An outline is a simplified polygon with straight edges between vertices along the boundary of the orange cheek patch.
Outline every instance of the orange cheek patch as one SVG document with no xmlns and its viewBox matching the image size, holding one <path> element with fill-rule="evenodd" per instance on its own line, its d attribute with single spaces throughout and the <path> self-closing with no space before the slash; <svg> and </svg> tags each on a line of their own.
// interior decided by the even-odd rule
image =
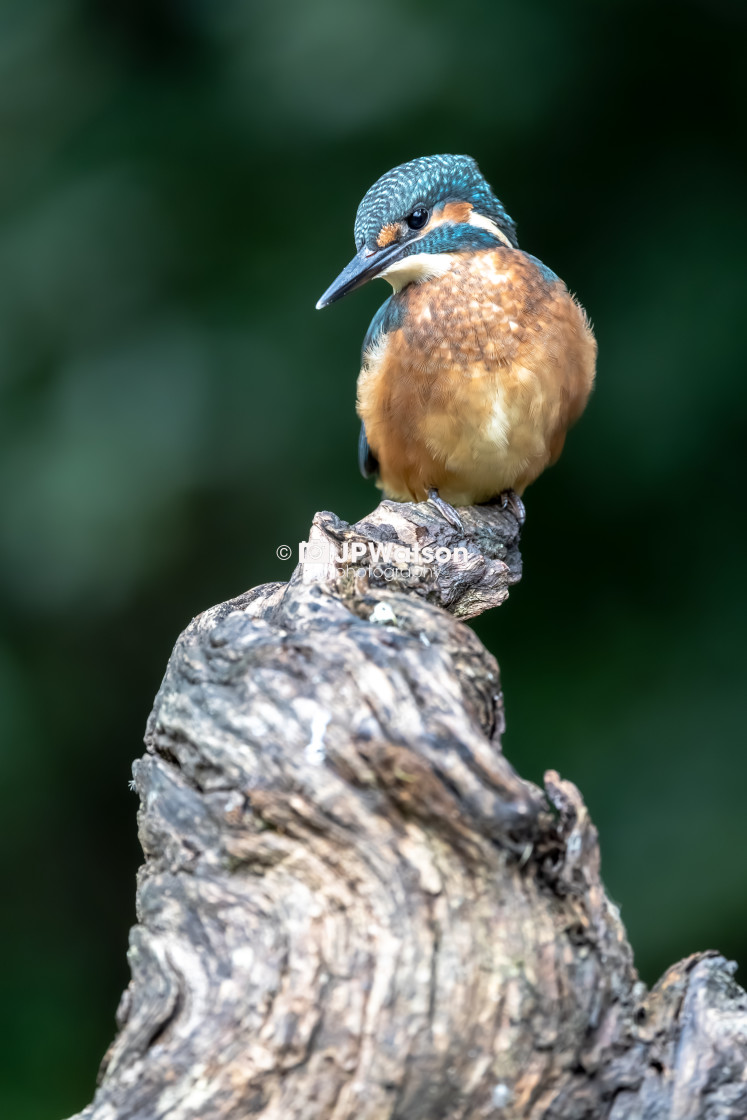
<svg viewBox="0 0 747 1120">
<path fill-rule="evenodd" d="M 446 222 L 463 223 L 468 221 L 473 208 L 472 204 L 468 202 L 448 202 L 444 206 L 440 213 L 435 216 L 437 222 Z"/>
<path fill-rule="evenodd" d="M 395 241 L 398 233 L 398 227 L 396 223 L 389 223 L 382 228 L 377 238 L 377 244 L 379 248 L 385 247 Z"/>
</svg>

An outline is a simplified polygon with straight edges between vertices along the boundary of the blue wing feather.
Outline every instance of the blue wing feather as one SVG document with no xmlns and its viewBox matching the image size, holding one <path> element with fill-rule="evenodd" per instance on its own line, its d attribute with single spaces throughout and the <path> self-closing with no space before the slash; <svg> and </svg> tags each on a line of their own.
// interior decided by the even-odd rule
<svg viewBox="0 0 747 1120">
<path fill-rule="evenodd" d="M 378 341 L 382 334 L 394 329 L 398 326 L 400 317 L 397 313 L 399 309 L 397 305 L 393 305 L 393 295 L 390 295 L 377 310 L 369 326 L 363 341 L 362 352 L 363 358 L 368 348 Z"/>
<path fill-rule="evenodd" d="M 377 311 L 370 324 L 365 336 L 362 349 L 363 358 L 367 350 L 379 340 L 383 334 L 399 326 L 399 310 L 397 303 L 393 304 L 393 296 L 389 296 Z M 358 462 L 360 471 L 364 478 L 369 478 L 375 475 L 378 471 L 379 466 L 378 461 L 368 442 L 364 424 L 362 422 L 360 432 L 358 446 Z"/>
<path fill-rule="evenodd" d="M 377 460 L 370 448 L 368 443 L 364 424 L 362 421 L 361 425 L 358 444 L 358 463 L 360 471 L 364 478 L 369 478 L 377 474 L 379 465 Z"/>
</svg>

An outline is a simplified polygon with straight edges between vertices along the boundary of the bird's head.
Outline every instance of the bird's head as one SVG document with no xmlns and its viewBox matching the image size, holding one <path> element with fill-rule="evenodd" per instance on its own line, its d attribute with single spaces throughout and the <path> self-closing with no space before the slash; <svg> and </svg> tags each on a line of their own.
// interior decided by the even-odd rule
<svg viewBox="0 0 747 1120">
<path fill-rule="evenodd" d="M 517 248 L 515 225 L 482 175 L 475 160 L 468 156 L 441 155 L 419 158 L 398 166 L 384 175 L 368 190 L 358 209 L 354 230 L 357 254 L 316 304 L 321 309 L 377 276 L 387 279 L 397 292 L 407 284 L 442 274 L 452 266 L 454 253 L 499 245 Z"/>
</svg>

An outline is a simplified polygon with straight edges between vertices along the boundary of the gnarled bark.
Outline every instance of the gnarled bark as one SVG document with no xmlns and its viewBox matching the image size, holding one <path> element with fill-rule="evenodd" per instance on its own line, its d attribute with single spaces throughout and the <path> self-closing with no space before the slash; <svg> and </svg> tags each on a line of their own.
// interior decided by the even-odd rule
<svg viewBox="0 0 747 1120">
<path fill-rule="evenodd" d="M 263 586 L 197 617 L 177 642 L 147 728 L 147 754 L 135 766 L 145 861 L 138 880 L 138 921 L 131 938 L 132 979 L 118 1011 L 119 1034 L 105 1058 L 100 1088 L 80 1120 L 281 1120 L 530 1118 L 640 1120 L 747 1117 L 747 1000 L 722 957 L 703 953 L 672 967 L 651 993 L 638 981 L 622 923 L 600 880 L 597 835 L 577 789 L 550 772 L 543 791 L 519 777 L 500 751 L 503 711 L 498 664 L 460 619 L 501 603 L 520 574 L 517 521 L 496 507 L 463 510 L 461 534 L 428 506 L 384 503 L 352 528 L 326 512 L 315 517 L 306 558 L 288 583 Z M 419 569 L 397 557 L 370 565 L 352 544 L 468 550 Z M 355 563 L 333 558 L 346 541 Z"/>
</svg>

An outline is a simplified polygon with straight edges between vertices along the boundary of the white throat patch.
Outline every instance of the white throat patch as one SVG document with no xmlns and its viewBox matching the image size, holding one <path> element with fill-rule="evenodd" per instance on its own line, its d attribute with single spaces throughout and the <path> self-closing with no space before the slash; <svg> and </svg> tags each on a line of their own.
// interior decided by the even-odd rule
<svg viewBox="0 0 747 1120">
<path fill-rule="evenodd" d="M 384 278 L 390 283 L 395 293 L 399 291 L 411 282 L 419 283 L 443 275 L 452 269 L 457 262 L 457 254 L 451 253 L 419 253 L 404 257 L 378 273 L 379 277 Z"/>
</svg>

